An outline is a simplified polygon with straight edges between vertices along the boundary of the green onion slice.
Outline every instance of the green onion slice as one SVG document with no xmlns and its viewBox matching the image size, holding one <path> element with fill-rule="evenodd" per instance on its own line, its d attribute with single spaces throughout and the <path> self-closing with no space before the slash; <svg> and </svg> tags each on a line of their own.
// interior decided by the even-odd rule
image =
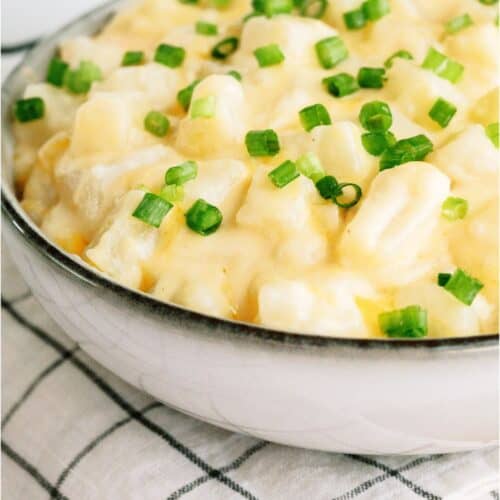
<svg viewBox="0 0 500 500">
<path fill-rule="evenodd" d="M 216 24 L 202 21 L 198 21 L 195 26 L 195 30 L 197 34 L 208 36 L 214 36 L 218 34 L 218 28 Z"/>
<path fill-rule="evenodd" d="M 179 67 L 183 64 L 185 57 L 186 53 L 185 48 L 166 44 L 160 44 L 157 48 L 154 57 L 154 61 L 161 64 L 171 68 L 175 68 Z"/>
<path fill-rule="evenodd" d="M 216 59 L 225 59 L 235 52 L 238 48 L 239 42 L 238 38 L 234 37 L 229 37 L 222 40 L 215 45 L 212 50 L 211 55 Z"/>
<path fill-rule="evenodd" d="M 401 59 L 412 60 L 415 58 L 413 56 L 409 51 L 405 50 L 398 50 L 393 54 L 384 62 L 384 66 L 388 69 L 392 67 L 394 59 L 401 58 Z"/>
<path fill-rule="evenodd" d="M 192 161 L 187 161 L 181 164 L 171 167 L 166 171 L 165 176 L 165 185 L 182 185 L 191 180 L 196 178 L 198 170 L 198 166 L 196 162 Z"/>
<path fill-rule="evenodd" d="M 466 272 L 459 268 L 458 267 L 443 287 L 443 288 L 452 294 L 460 301 L 465 304 L 470 306 L 479 292 L 484 286 L 480 281 L 467 274 Z"/>
<path fill-rule="evenodd" d="M 492 123 L 486 126 L 485 128 L 485 132 L 487 136 L 491 141 L 496 148 L 499 148 L 499 122 L 495 122 L 497 123 Z"/>
<path fill-rule="evenodd" d="M 431 70 L 437 75 L 444 79 L 446 79 L 453 83 L 457 83 L 462 76 L 464 69 L 463 65 L 448 58 L 448 57 L 431 47 L 428 51 L 423 63 L 422 64 L 423 68 Z"/>
<path fill-rule="evenodd" d="M 92 86 L 93 82 L 102 80 L 102 74 L 101 69 L 97 65 L 90 61 L 85 60 L 80 62 L 79 67 L 73 70 L 69 69 L 65 72 L 64 81 L 65 87 L 71 92 L 75 94 L 84 94 L 88 92 Z"/>
<path fill-rule="evenodd" d="M 53 58 L 50 62 L 48 68 L 46 77 L 46 81 L 51 84 L 58 87 L 62 87 L 64 83 L 64 78 L 66 73 L 69 68 L 69 64 L 59 58 Z"/>
<path fill-rule="evenodd" d="M 36 120 L 43 118 L 45 111 L 45 104 L 42 98 L 38 97 L 33 97 L 29 98 L 23 99 L 17 101 L 14 106 L 14 114 L 16 118 L 19 122 L 24 123 Z"/>
<path fill-rule="evenodd" d="M 393 119 L 391 111 L 388 105 L 382 101 L 372 101 L 364 104 L 362 107 L 359 114 L 359 119 L 362 127 L 371 132 L 385 132 L 391 127 Z"/>
<path fill-rule="evenodd" d="M 306 107 L 299 111 L 299 115 L 302 125 L 307 132 L 318 126 L 323 125 L 328 125 L 332 123 L 331 118 L 327 110 L 324 105 L 318 103 L 310 106 Z"/>
<path fill-rule="evenodd" d="M 454 34 L 460 31 L 473 24 L 473 21 L 471 17 L 468 13 L 464 14 L 456 17 L 448 21 L 445 25 L 445 31 L 449 34 Z"/>
<path fill-rule="evenodd" d="M 370 154 L 374 156 L 379 156 L 387 149 L 392 146 L 397 142 L 395 137 L 393 133 L 389 131 L 383 132 L 369 132 L 362 135 L 361 138 L 364 149 Z"/>
<path fill-rule="evenodd" d="M 362 5 L 362 10 L 364 15 L 366 19 L 372 21 L 376 21 L 390 12 L 390 7 L 389 0 L 366 0 Z"/>
<path fill-rule="evenodd" d="M 191 110 L 190 114 L 192 119 L 201 118 L 211 118 L 215 115 L 216 107 L 216 100 L 215 96 L 209 96 L 197 99 L 191 104 Z"/>
<path fill-rule="evenodd" d="M 322 198 L 327 199 L 332 199 L 335 194 L 338 190 L 338 183 L 335 177 L 329 175 L 325 175 L 325 176 L 317 180 L 315 184 L 317 190 Z"/>
<path fill-rule="evenodd" d="M 433 143 L 424 135 L 419 133 L 419 135 L 397 141 L 394 145 L 385 150 L 381 157 L 379 166 L 380 170 L 384 170 L 390 168 L 412 161 L 422 161 L 433 149 Z"/>
<path fill-rule="evenodd" d="M 452 275 L 449 273 L 438 273 L 437 282 L 437 284 L 441 287 L 445 286 L 448 282 L 450 279 Z"/>
<path fill-rule="evenodd" d="M 278 137 L 275 131 L 271 129 L 266 130 L 256 131 L 250 131 L 246 134 L 245 141 L 248 153 L 253 157 L 270 156 L 274 156 L 280 152 L 280 145 Z"/>
<path fill-rule="evenodd" d="M 332 199 L 335 204 L 342 208 L 350 208 L 354 206 L 358 203 L 362 196 L 362 190 L 360 186 L 354 183 L 339 183 L 336 190 L 332 195 Z M 354 196 L 348 201 L 343 201 L 339 198 L 345 195 L 343 191 L 347 188 L 352 188 Z"/>
<path fill-rule="evenodd" d="M 260 67 L 266 67 L 276 65 L 281 63 L 286 59 L 280 48 L 277 44 L 271 44 L 269 45 L 257 48 L 254 52 L 256 58 Z"/>
<path fill-rule="evenodd" d="M 321 40 L 315 44 L 315 50 L 319 61 L 322 67 L 326 69 L 331 69 L 348 57 L 348 51 L 342 39 L 337 36 L 333 36 Z"/>
<path fill-rule="evenodd" d="M 227 75 L 231 76 L 237 80 L 240 81 L 242 81 L 242 74 L 235 70 L 231 70 L 227 72 Z"/>
<path fill-rule="evenodd" d="M 319 19 L 322 18 L 325 12 L 328 5 L 328 0 L 306 0 L 301 2 L 300 3 L 299 10 L 301 15 L 305 17 L 315 18 Z"/>
<path fill-rule="evenodd" d="M 191 84 L 184 88 L 179 91 L 177 95 L 177 100 L 182 107 L 187 111 L 190 105 L 192 97 L 195 87 L 199 84 L 201 80 L 194 80 Z"/>
<path fill-rule="evenodd" d="M 300 175 L 298 171 L 294 162 L 287 160 L 271 171 L 268 176 L 274 185 L 278 188 L 282 188 L 294 180 Z"/>
<path fill-rule="evenodd" d="M 161 224 L 164 218 L 173 206 L 170 202 L 152 193 L 146 193 L 132 215 L 136 218 L 151 226 L 158 228 Z"/>
<path fill-rule="evenodd" d="M 315 183 L 325 176 L 325 172 L 324 171 L 321 163 L 318 157 L 310 152 L 305 154 L 304 154 L 297 159 L 296 164 L 297 169 L 301 174 L 310 179 Z"/>
<path fill-rule="evenodd" d="M 441 209 L 441 215 L 445 218 L 451 221 L 462 219 L 467 215 L 468 209 L 468 203 L 465 199 L 458 197 L 448 197 L 443 203 Z"/>
<path fill-rule="evenodd" d="M 387 79 L 385 75 L 386 71 L 385 68 L 377 68 L 361 67 L 358 72 L 357 78 L 359 86 L 363 88 L 382 88 L 386 79 Z"/>
<path fill-rule="evenodd" d="M 360 89 L 356 79 L 353 76 L 346 73 L 339 73 L 339 74 L 329 77 L 323 79 L 322 82 L 326 87 L 328 92 L 335 97 L 342 97 L 353 93 Z"/>
<path fill-rule="evenodd" d="M 145 59 L 145 55 L 143 51 L 127 51 L 123 56 L 121 64 L 123 65 L 121 66 L 129 66 L 140 65 L 144 63 Z"/>
<path fill-rule="evenodd" d="M 343 17 L 346 28 L 350 30 L 355 30 L 360 29 L 364 27 L 366 23 L 366 19 L 364 14 L 362 8 L 358 8 L 360 9 L 356 9 L 343 13 Z"/>
<path fill-rule="evenodd" d="M 144 126 L 147 131 L 154 135 L 158 137 L 164 137 L 167 133 L 169 129 L 170 125 L 168 118 L 162 113 L 157 111 L 150 111 L 146 116 L 144 120 Z"/>
<path fill-rule="evenodd" d="M 181 202 L 184 198 L 184 187 L 181 185 L 171 184 L 173 185 L 167 185 L 163 187 L 159 195 L 161 197 L 171 203 Z"/>
<path fill-rule="evenodd" d="M 438 98 L 430 110 L 428 114 L 432 120 L 439 124 L 443 129 L 447 126 L 455 114 L 457 110 L 456 106 L 442 98 Z"/>
<path fill-rule="evenodd" d="M 185 214 L 187 226 L 195 232 L 203 236 L 209 235 L 215 232 L 221 225 L 223 218 L 221 211 L 215 206 L 210 204 L 202 199 L 198 199 Z"/>
<path fill-rule="evenodd" d="M 379 326 L 382 332 L 389 337 L 413 338 L 417 338 L 426 336 L 428 332 L 427 313 L 420 305 L 411 305 L 402 309 L 381 313 L 378 317 Z"/>
<path fill-rule="evenodd" d="M 252 5 L 255 11 L 256 12 L 264 14 L 268 17 L 279 14 L 291 13 L 293 9 L 293 0 L 253 0 Z"/>
</svg>

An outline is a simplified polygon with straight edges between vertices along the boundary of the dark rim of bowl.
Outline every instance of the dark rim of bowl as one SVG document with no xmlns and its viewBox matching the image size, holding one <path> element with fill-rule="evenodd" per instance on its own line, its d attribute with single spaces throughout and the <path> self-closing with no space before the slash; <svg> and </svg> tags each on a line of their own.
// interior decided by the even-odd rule
<svg viewBox="0 0 500 500">
<path fill-rule="evenodd" d="M 247 338 L 292 346 L 339 347 L 393 349 L 407 348 L 416 349 L 444 349 L 452 351 L 461 348 L 479 348 L 494 347 L 498 345 L 499 334 L 478 335 L 465 337 L 414 339 L 356 338 L 323 336 L 276 330 L 253 324 L 214 317 L 186 309 L 180 306 L 164 302 L 144 293 L 126 287 L 105 277 L 92 269 L 82 264 L 44 237 L 9 199 L 9 195 L 13 197 L 12 188 L 4 186 L 4 177 L 2 177 L 1 200 L 2 212 L 14 227 L 28 243 L 44 257 L 71 276 L 95 287 L 111 291 L 130 302 L 164 318 L 169 316 L 194 323 L 201 323 L 223 334 L 238 334 Z M 23 59 L 12 71 L 4 83 L 2 90 L 2 101 L 3 103 L 11 80 L 23 67 L 27 59 L 36 55 L 37 48 L 45 43 L 53 42 L 63 36 L 67 30 L 102 11 L 104 20 L 110 15 L 110 7 L 121 2 L 114 0 L 75 19 L 58 30 L 50 36 L 43 39 L 28 52 Z"/>
</svg>

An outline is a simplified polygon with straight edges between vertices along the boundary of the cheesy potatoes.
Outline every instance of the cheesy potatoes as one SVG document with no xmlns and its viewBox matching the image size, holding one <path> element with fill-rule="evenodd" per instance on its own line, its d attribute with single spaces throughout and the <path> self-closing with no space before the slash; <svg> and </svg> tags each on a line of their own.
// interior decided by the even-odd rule
<svg viewBox="0 0 500 500">
<path fill-rule="evenodd" d="M 325 336 L 411 338 L 477 335 L 498 332 L 498 3 L 494 0 L 215 0 L 143 0 L 118 13 L 98 35 L 64 40 L 48 67 L 45 81 L 30 84 L 13 109 L 16 183 L 24 210 L 51 240 L 125 286 L 209 315 L 261 324 L 272 328 Z"/>
</svg>

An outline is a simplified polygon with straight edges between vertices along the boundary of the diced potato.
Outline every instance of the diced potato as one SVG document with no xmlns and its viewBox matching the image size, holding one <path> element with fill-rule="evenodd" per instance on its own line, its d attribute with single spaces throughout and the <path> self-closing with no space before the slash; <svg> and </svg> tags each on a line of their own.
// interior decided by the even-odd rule
<svg viewBox="0 0 500 500">
<path fill-rule="evenodd" d="M 440 219 L 441 206 L 449 193 L 449 179 L 435 167 L 423 162 L 411 162 L 382 172 L 375 178 L 369 190 L 361 201 L 358 211 L 347 225 L 342 237 L 339 250 L 342 261 L 346 264 L 375 276 L 385 285 L 415 281 L 427 266 L 418 261 L 418 257 L 428 244 Z"/>
<path fill-rule="evenodd" d="M 194 90 L 191 102 L 191 107 L 197 99 L 213 96 L 215 100 L 215 115 L 211 118 L 191 118 L 191 108 L 187 116 L 180 122 L 177 140 L 177 146 L 187 155 L 204 155 L 208 157 L 223 157 L 240 156 L 246 130 L 246 111 L 244 94 L 240 83 L 233 76 L 221 75 L 212 75 L 203 80 Z"/>
<path fill-rule="evenodd" d="M 486 126 L 497 121 L 499 114 L 499 95 L 500 91 L 498 88 L 494 88 L 486 93 L 473 104 L 470 111 L 470 115 L 473 120 L 478 122 L 483 125 Z"/>
<path fill-rule="evenodd" d="M 52 173 L 56 165 L 68 148 L 70 144 L 70 137 L 68 133 L 63 131 L 56 134 L 47 141 L 38 151 L 38 157 L 40 161 L 40 166 L 48 172 Z"/>
</svg>

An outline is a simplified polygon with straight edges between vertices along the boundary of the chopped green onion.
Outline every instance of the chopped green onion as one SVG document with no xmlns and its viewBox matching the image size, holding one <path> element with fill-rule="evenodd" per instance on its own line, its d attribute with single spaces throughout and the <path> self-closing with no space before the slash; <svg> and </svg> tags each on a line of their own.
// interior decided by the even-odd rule
<svg viewBox="0 0 500 500">
<path fill-rule="evenodd" d="M 306 0 L 300 3 L 300 14 L 305 17 L 315 18 L 317 19 L 322 18 L 326 10 L 328 4 L 328 0 Z"/>
<path fill-rule="evenodd" d="M 83 94 L 88 92 L 95 81 L 102 80 L 102 73 L 100 67 L 93 63 L 92 61 L 80 61 L 79 67 L 73 70 L 69 69 L 66 72 L 64 78 L 64 84 L 68 89 L 71 92 L 75 94 Z"/>
<path fill-rule="evenodd" d="M 252 5 L 255 11 L 264 14 L 268 17 L 272 17 L 274 15 L 292 12 L 293 8 L 293 0 L 253 0 Z"/>
<path fill-rule="evenodd" d="M 465 67 L 459 63 L 448 58 L 448 57 L 431 47 L 428 51 L 423 63 L 422 64 L 423 68 L 431 70 L 437 75 L 454 83 L 458 82 L 462 75 Z"/>
<path fill-rule="evenodd" d="M 14 114 L 16 118 L 19 122 L 24 123 L 36 120 L 43 118 L 45 111 L 45 104 L 43 100 L 39 96 L 30 98 L 19 100 L 15 103 L 14 110 Z"/>
<path fill-rule="evenodd" d="M 185 4 L 190 4 L 194 5 L 198 3 L 198 0 L 179 0 L 180 3 Z"/>
<path fill-rule="evenodd" d="M 314 128 L 321 125 L 328 125 L 332 123 L 330 116 L 327 110 L 324 105 L 320 104 L 316 104 L 306 107 L 299 111 L 300 120 L 305 130 L 308 132 Z"/>
<path fill-rule="evenodd" d="M 359 86 L 363 88 L 382 88 L 386 78 L 385 74 L 386 72 L 385 68 L 377 68 L 361 67 L 358 72 L 357 78 Z"/>
<path fill-rule="evenodd" d="M 396 143 L 396 138 L 393 133 L 389 131 L 383 132 L 372 132 L 364 133 L 361 137 L 362 143 L 365 150 L 370 154 L 374 156 L 379 156 L 388 148 L 392 146 Z"/>
<path fill-rule="evenodd" d="M 468 203 L 465 199 L 457 197 L 448 197 L 443 203 L 441 209 L 441 215 L 445 218 L 451 221 L 462 219 L 467 215 L 468 209 Z"/>
<path fill-rule="evenodd" d="M 215 115 L 216 107 L 216 100 L 215 96 L 207 96 L 207 97 L 196 99 L 191 105 L 191 119 L 202 118 L 211 118 Z"/>
<path fill-rule="evenodd" d="M 198 21 L 195 26 L 195 30 L 197 34 L 208 36 L 214 36 L 218 34 L 218 28 L 216 24 L 211 23 L 202 21 Z"/>
<path fill-rule="evenodd" d="M 458 267 L 443 288 L 452 294 L 460 301 L 465 304 L 470 306 L 479 292 L 484 286 L 480 281 L 467 274 L 466 272 L 459 268 Z"/>
<path fill-rule="evenodd" d="M 278 137 L 275 131 L 271 129 L 256 131 L 250 131 L 246 134 L 245 141 L 248 153 L 253 157 L 268 156 L 275 156 L 280 150 L 280 145 Z"/>
<path fill-rule="evenodd" d="M 346 73 L 339 73 L 339 74 L 329 77 L 323 79 L 322 82 L 326 87 L 328 91 L 332 96 L 337 97 L 342 97 L 353 93 L 360 89 L 356 79 L 353 76 Z"/>
<path fill-rule="evenodd" d="M 310 179 L 315 183 L 325 176 L 325 173 L 320 161 L 315 154 L 309 152 L 301 156 L 297 159 L 296 164 L 297 169 L 301 174 Z"/>
<path fill-rule="evenodd" d="M 499 0 L 479 0 L 480 2 L 481 3 L 485 5 L 494 5 L 499 2 L 497 1 Z"/>
<path fill-rule="evenodd" d="M 452 19 L 445 24 L 445 29 L 448 34 L 454 34 L 473 24 L 473 20 L 468 13 L 463 14 Z"/>
<path fill-rule="evenodd" d="M 443 129 L 447 126 L 455 114 L 457 110 L 456 106 L 442 98 L 438 98 L 430 110 L 428 114 L 432 120 L 439 124 Z"/>
<path fill-rule="evenodd" d="M 139 65 L 143 63 L 145 59 L 145 55 L 143 51 L 127 51 L 124 55 L 121 62 L 122 66 L 130 66 Z"/>
<path fill-rule="evenodd" d="M 221 212 L 217 207 L 210 204 L 202 199 L 198 199 L 185 214 L 187 226 L 195 232 L 203 236 L 209 235 L 215 232 L 220 226 L 224 217 Z"/>
<path fill-rule="evenodd" d="M 173 184 L 171 185 L 167 185 L 163 187 L 159 195 L 161 197 L 171 203 L 179 202 L 184 199 L 184 187 L 181 185 L 177 185 Z"/>
<path fill-rule="evenodd" d="M 142 221 L 147 224 L 157 228 L 160 226 L 164 218 L 173 206 L 170 202 L 155 194 L 151 193 L 146 193 L 140 203 L 132 214 L 132 216 Z"/>
<path fill-rule="evenodd" d="M 388 105 L 382 101 L 372 101 L 364 104 L 362 107 L 359 114 L 359 119 L 362 127 L 371 132 L 385 132 L 392 126 L 392 114 Z"/>
<path fill-rule="evenodd" d="M 167 133 L 170 127 L 170 123 L 168 119 L 165 115 L 160 112 L 156 111 L 150 111 L 146 116 L 144 120 L 144 126 L 147 131 L 154 135 L 158 137 L 164 137 Z"/>
<path fill-rule="evenodd" d="M 426 336 L 428 332 L 427 313 L 424 309 L 417 305 L 412 305 L 401 309 L 379 314 L 378 319 L 380 328 L 388 337 L 417 338 Z"/>
<path fill-rule="evenodd" d="M 279 188 L 282 188 L 294 180 L 300 175 L 298 171 L 294 162 L 288 160 L 269 172 L 268 176 L 274 185 Z"/>
<path fill-rule="evenodd" d="M 390 6 L 388 0 L 366 0 L 362 5 L 362 10 L 366 19 L 373 21 L 376 21 L 390 12 Z"/>
<path fill-rule="evenodd" d="M 485 127 L 485 132 L 487 136 L 491 141 L 496 148 L 499 148 L 499 122 L 495 122 L 490 124 Z"/>
<path fill-rule="evenodd" d="M 46 77 L 46 81 L 51 84 L 58 87 L 62 87 L 64 83 L 64 79 L 66 72 L 69 68 L 69 64 L 59 58 L 53 58 L 49 64 Z"/>
<path fill-rule="evenodd" d="M 182 185 L 191 180 L 196 178 L 198 170 L 197 162 L 192 161 L 187 161 L 179 165 L 171 167 L 166 171 L 165 176 L 165 185 Z"/>
<path fill-rule="evenodd" d="M 347 29 L 351 30 L 355 30 L 364 27 L 366 23 L 366 19 L 362 9 L 361 8 L 353 10 L 344 13 L 343 18 Z"/>
<path fill-rule="evenodd" d="M 390 168 L 412 161 L 422 161 L 433 149 L 433 143 L 424 135 L 421 134 L 416 136 L 397 141 L 394 145 L 385 150 L 381 157 L 379 166 L 380 170 L 384 170 Z"/>
<path fill-rule="evenodd" d="M 237 50 L 239 43 L 238 38 L 234 37 L 229 37 L 222 40 L 215 45 L 212 50 L 211 54 L 213 58 L 220 59 L 225 59 L 235 52 Z"/>
<path fill-rule="evenodd" d="M 335 177 L 330 175 L 326 175 L 318 180 L 315 185 L 321 197 L 325 199 L 331 199 L 338 190 L 338 183 Z"/>
<path fill-rule="evenodd" d="M 184 88 L 179 91 L 177 95 L 177 100 L 182 107 L 187 111 L 190 105 L 191 100 L 194 89 L 199 84 L 201 80 L 194 80 L 191 84 Z"/>
<path fill-rule="evenodd" d="M 438 285 L 438 286 L 442 287 L 446 285 L 450 279 L 452 275 L 449 273 L 438 273 L 437 281 Z"/>
<path fill-rule="evenodd" d="M 260 67 L 266 67 L 276 65 L 281 63 L 286 59 L 280 48 L 277 44 L 271 44 L 266 46 L 260 47 L 253 52 L 257 60 Z"/>
<path fill-rule="evenodd" d="M 348 51 L 342 39 L 337 36 L 333 36 L 321 40 L 315 44 L 315 48 L 317 56 L 322 67 L 326 69 L 332 68 L 348 57 Z"/>
<path fill-rule="evenodd" d="M 240 81 L 242 80 L 242 76 L 238 71 L 234 70 L 231 70 L 227 72 L 227 75 L 231 76 L 237 80 Z"/>
<path fill-rule="evenodd" d="M 166 44 L 161 44 L 157 47 L 154 58 L 154 61 L 169 67 L 172 68 L 176 68 L 182 65 L 185 58 L 186 53 L 185 48 Z"/>
<path fill-rule="evenodd" d="M 362 190 L 360 186 L 354 183 L 339 183 L 336 190 L 332 195 L 332 199 L 335 204 L 342 208 L 350 208 L 358 203 L 362 196 Z M 352 188 L 354 192 L 354 195 L 350 201 L 341 201 L 339 198 L 344 195 L 343 190 L 346 188 Z"/>
<path fill-rule="evenodd" d="M 408 60 L 413 60 L 414 58 L 412 54 L 409 51 L 405 50 L 398 50 L 393 54 L 384 62 L 384 66 L 388 69 L 392 67 L 394 59 L 399 58 L 400 58 Z"/>
</svg>

